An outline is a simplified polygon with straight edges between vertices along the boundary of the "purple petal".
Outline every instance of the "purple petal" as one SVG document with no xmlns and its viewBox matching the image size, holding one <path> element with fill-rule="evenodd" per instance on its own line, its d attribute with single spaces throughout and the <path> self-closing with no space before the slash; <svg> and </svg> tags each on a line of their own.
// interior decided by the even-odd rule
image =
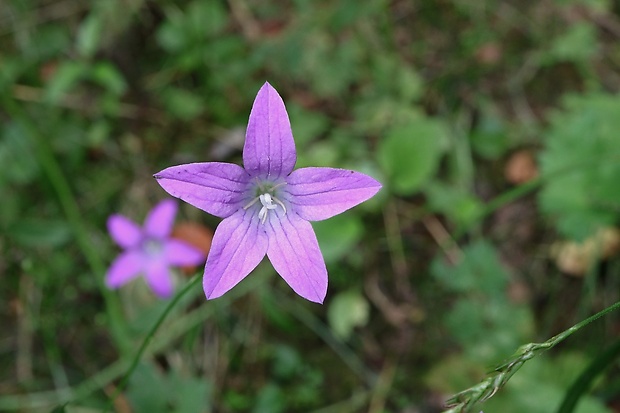
<svg viewBox="0 0 620 413">
<path fill-rule="evenodd" d="M 145 261 L 141 252 L 137 250 L 123 252 L 113 261 L 106 274 L 105 279 L 105 283 L 108 288 L 115 289 L 137 277 L 144 267 Z"/>
<path fill-rule="evenodd" d="M 293 169 L 296 162 L 296 151 L 288 115 L 284 104 L 278 93 L 267 81 L 259 91 L 255 99 L 250 115 L 246 133 L 246 139 L 243 151 L 243 160 L 245 169 L 253 176 L 259 176 L 270 179 L 274 179 L 288 175 Z"/>
<path fill-rule="evenodd" d="M 242 207 L 250 177 L 243 168 L 235 164 L 214 162 L 207 163 L 193 163 L 170 167 L 154 175 L 158 182 L 169 194 L 211 214 L 222 218 L 226 218 Z"/>
<path fill-rule="evenodd" d="M 167 238 L 172 231 L 173 226 L 178 207 L 177 203 L 174 200 L 168 199 L 160 202 L 152 209 L 145 220 L 144 229 L 146 234 L 154 238 Z"/>
<path fill-rule="evenodd" d="M 198 249 L 182 241 L 171 239 L 166 242 L 164 246 L 164 251 L 163 253 L 165 258 L 169 264 L 179 266 L 191 266 L 201 264 L 205 259 L 205 254 Z"/>
<path fill-rule="evenodd" d="M 121 215 L 116 214 L 108 217 L 107 224 L 108 232 L 116 243 L 120 246 L 126 249 L 131 248 L 138 245 L 142 238 L 142 231 L 140 227 L 132 221 Z"/>
<path fill-rule="evenodd" d="M 163 260 L 150 261 L 145 272 L 145 280 L 153 292 L 160 298 L 167 298 L 171 296 L 174 290 L 172 277 L 164 259 Z"/>
<path fill-rule="evenodd" d="M 219 297 L 231 289 L 244 278 L 258 265 L 265 255 L 268 243 L 265 229 L 258 219 L 258 215 L 249 211 L 243 211 L 223 220 L 216 229 L 206 264 L 203 282 L 204 291 L 208 300 Z"/>
<path fill-rule="evenodd" d="M 381 187 L 380 183 L 374 179 L 364 174 L 355 171 L 342 169 L 312 167 L 295 170 L 287 179 L 286 189 L 289 194 L 288 200 L 294 206 L 294 210 L 304 219 L 312 221 L 323 220 L 343 212 L 367 200 L 376 194 Z"/>
<path fill-rule="evenodd" d="M 269 246 L 267 254 L 275 269 L 280 275 L 297 294 L 313 302 L 322 303 L 326 295 L 328 280 L 326 266 L 313 229 L 309 222 L 292 213 L 288 213 L 279 219 L 272 219 L 268 221 L 269 229 Z"/>
</svg>

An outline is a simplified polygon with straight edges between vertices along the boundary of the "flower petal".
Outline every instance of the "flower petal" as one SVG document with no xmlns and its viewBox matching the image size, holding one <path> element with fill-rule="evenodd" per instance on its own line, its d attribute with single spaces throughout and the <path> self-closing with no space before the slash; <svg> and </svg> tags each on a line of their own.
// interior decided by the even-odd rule
<svg viewBox="0 0 620 413">
<path fill-rule="evenodd" d="M 302 219 L 294 213 L 288 213 L 279 219 L 272 219 L 268 220 L 269 247 L 267 251 L 267 255 L 276 270 L 280 275 L 297 294 L 313 302 L 322 303 L 326 295 L 328 280 L 326 266 L 313 229 L 309 222 Z"/>
<path fill-rule="evenodd" d="M 312 221 L 323 220 L 343 212 L 367 200 L 376 194 L 381 187 L 380 183 L 374 179 L 364 174 L 352 170 L 329 168 L 312 167 L 295 170 L 287 179 L 286 189 L 289 195 L 288 200 L 294 207 L 294 209 L 303 219 Z"/>
<path fill-rule="evenodd" d="M 174 200 L 166 199 L 157 204 L 150 212 L 145 220 L 144 229 L 145 233 L 150 236 L 156 238 L 167 238 L 172 231 L 173 226 L 178 207 L 177 203 Z"/>
<path fill-rule="evenodd" d="M 163 255 L 169 264 L 179 266 L 196 265 L 204 262 L 205 256 L 202 251 L 182 241 L 171 239 L 164 244 L 164 250 Z"/>
<path fill-rule="evenodd" d="M 222 218 L 226 218 L 242 207 L 250 177 L 243 168 L 235 164 L 215 162 L 207 163 L 193 163 L 170 167 L 154 175 L 158 182 L 169 194 L 211 214 Z"/>
<path fill-rule="evenodd" d="M 165 260 L 157 260 L 155 261 L 151 261 L 147 266 L 144 277 L 148 285 L 157 296 L 164 299 L 170 297 L 174 291 L 173 280 Z"/>
<path fill-rule="evenodd" d="M 141 251 L 135 250 L 122 253 L 113 261 L 106 274 L 105 279 L 105 283 L 108 288 L 116 289 L 137 277 L 144 267 L 145 261 Z"/>
<path fill-rule="evenodd" d="M 116 243 L 120 246 L 127 249 L 138 245 L 142 238 L 142 230 L 136 223 L 121 215 L 116 214 L 108 217 L 107 224 L 108 232 Z"/>
<path fill-rule="evenodd" d="M 231 289 L 251 272 L 260 262 L 264 258 L 268 244 L 266 232 L 259 220 L 258 215 L 249 211 L 242 211 L 222 221 L 216 229 L 206 264 L 203 282 L 204 291 L 208 300 L 219 297 Z"/>
<path fill-rule="evenodd" d="M 284 103 L 278 93 L 267 81 L 257 93 L 249 118 L 246 134 L 246 139 L 243 151 L 243 161 L 245 169 L 253 176 L 259 176 L 270 179 L 274 179 L 288 175 L 293 169 L 296 162 L 296 151 L 289 119 Z"/>
</svg>

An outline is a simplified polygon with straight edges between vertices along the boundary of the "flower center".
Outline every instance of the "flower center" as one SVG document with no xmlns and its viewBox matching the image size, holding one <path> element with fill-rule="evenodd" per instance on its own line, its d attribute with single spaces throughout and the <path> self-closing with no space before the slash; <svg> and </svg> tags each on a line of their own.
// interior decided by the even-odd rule
<svg viewBox="0 0 620 413">
<path fill-rule="evenodd" d="M 247 205 L 243 207 L 245 211 L 260 201 L 262 206 L 258 213 L 259 220 L 264 224 L 270 211 L 274 211 L 280 206 L 286 215 L 286 207 L 282 201 L 275 196 L 275 190 L 285 183 L 281 183 L 273 186 L 257 183 L 257 196 L 250 201 Z"/>
<path fill-rule="evenodd" d="M 142 244 L 143 251 L 150 257 L 155 257 L 161 255 L 161 254 L 163 250 L 163 246 L 161 242 L 157 240 L 153 239 L 146 239 Z"/>
</svg>

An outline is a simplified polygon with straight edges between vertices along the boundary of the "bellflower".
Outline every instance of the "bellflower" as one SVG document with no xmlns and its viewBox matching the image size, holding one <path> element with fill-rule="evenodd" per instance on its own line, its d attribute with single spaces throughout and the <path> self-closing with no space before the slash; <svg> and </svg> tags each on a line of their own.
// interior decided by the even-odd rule
<svg viewBox="0 0 620 413">
<path fill-rule="evenodd" d="M 154 175 L 158 182 L 169 194 L 211 214 L 224 219 L 216 229 L 205 267 L 203 286 L 207 299 L 217 298 L 227 292 L 249 274 L 266 255 L 278 273 L 297 294 L 311 301 L 322 303 L 327 291 L 327 271 L 314 231 L 309 221 L 324 220 L 351 208 L 375 195 L 381 187 L 380 183 L 366 175 L 352 170 L 312 167 L 293 170 L 296 162 L 296 151 L 288 115 L 282 99 L 269 83 L 265 83 L 258 92 L 250 114 L 243 151 L 243 167 L 234 164 L 217 162 L 193 163 L 170 167 Z"/>
<path fill-rule="evenodd" d="M 170 266 L 198 265 L 205 260 L 204 254 L 199 250 L 181 241 L 170 238 L 178 204 L 172 200 L 164 200 L 154 207 L 148 215 L 142 228 L 124 216 L 116 214 L 109 217 L 107 224 L 110 235 L 119 246 L 125 249 L 113 262 L 106 275 L 105 282 L 108 287 L 114 289 L 119 287 L 141 274 L 155 294 L 161 298 L 168 298 L 174 290 L 172 277 L 169 271 Z"/>
</svg>

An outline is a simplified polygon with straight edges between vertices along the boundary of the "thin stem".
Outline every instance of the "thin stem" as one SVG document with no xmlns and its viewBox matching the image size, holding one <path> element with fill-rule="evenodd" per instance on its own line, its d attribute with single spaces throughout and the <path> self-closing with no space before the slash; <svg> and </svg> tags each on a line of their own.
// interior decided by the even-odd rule
<svg viewBox="0 0 620 413">
<path fill-rule="evenodd" d="M 130 342 L 120 305 L 116 296 L 104 285 L 102 276 L 106 269 L 97 251 L 92 245 L 85 224 L 82 219 L 76 199 L 66 178 L 63 173 L 48 141 L 33 123 L 23 109 L 10 98 L 0 93 L 0 98 L 4 108 L 10 116 L 24 127 L 29 136 L 36 144 L 38 158 L 58 198 L 58 202 L 68 221 L 78 245 L 88 263 L 91 270 L 94 274 L 105 303 L 113 338 L 121 352 L 130 349 Z"/>
<path fill-rule="evenodd" d="M 494 368 L 492 373 L 484 380 L 474 386 L 455 395 L 446 402 L 450 409 L 443 413 L 468 413 L 473 406 L 490 398 L 498 392 L 507 382 L 521 367 L 525 362 L 546 351 L 554 347 L 576 332 L 594 321 L 615 310 L 620 308 L 620 301 L 591 316 L 559 334 L 542 343 L 530 343 L 522 346 L 509 358 L 503 363 Z"/>
<path fill-rule="evenodd" d="M 144 339 L 138 351 L 134 357 L 131 364 L 123 376 L 120 382 L 110 400 L 109 411 L 118 396 L 124 389 L 142 357 L 146 349 L 151 342 L 155 334 L 162 324 L 170 312 L 184 295 L 189 291 L 202 279 L 202 275 L 197 275 L 181 290 L 173 298 L 152 327 Z"/>
</svg>

